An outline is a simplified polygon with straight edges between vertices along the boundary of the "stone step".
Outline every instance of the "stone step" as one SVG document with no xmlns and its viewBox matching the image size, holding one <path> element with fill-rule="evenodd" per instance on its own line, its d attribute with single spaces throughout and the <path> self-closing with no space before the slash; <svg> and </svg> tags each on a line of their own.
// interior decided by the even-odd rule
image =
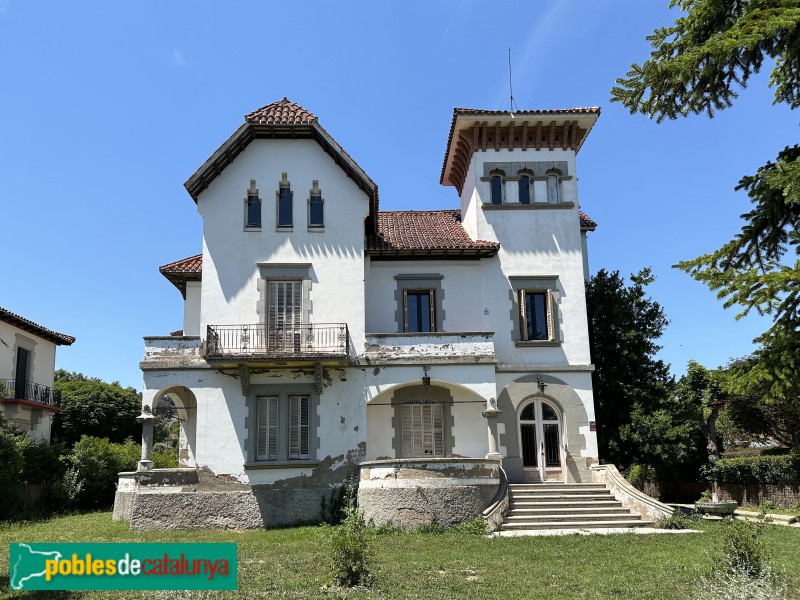
<svg viewBox="0 0 800 600">
<path fill-rule="evenodd" d="M 558 502 L 581 501 L 593 501 L 612 500 L 615 498 L 608 492 L 604 493 L 564 495 L 560 494 L 509 494 L 509 502 L 533 501 L 542 502 Z"/>
<path fill-rule="evenodd" d="M 619 521 L 636 521 L 642 519 L 637 515 L 632 515 L 630 512 L 618 514 L 597 513 L 569 514 L 562 513 L 546 515 L 515 515 L 507 516 L 504 520 L 504 526 L 508 524 L 519 522 L 532 522 L 536 523 L 545 522 L 589 522 L 602 521 L 606 522 Z"/>
<path fill-rule="evenodd" d="M 597 490 L 607 490 L 606 486 L 602 484 L 586 483 L 564 484 L 553 484 L 542 483 L 538 484 L 510 484 L 508 487 L 511 492 L 518 491 L 537 491 L 541 490 L 554 491 L 560 491 Z"/>
<path fill-rule="evenodd" d="M 618 520 L 614 521 L 604 520 L 568 521 L 547 521 L 541 522 L 523 521 L 508 523 L 503 523 L 502 529 L 509 530 L 531 530 L 554 529 L 576 530 L 594 528 L 626 528 L 647 526 L 653 524 L 649 521 L 631 519 L 629 520 Z"/>
<path fill-rule="evenodd" d="M 617 514 L 630 515 L 632 514 L 628 508 L 620 506 L 589 506 L 585 507 L 570 507 L 548 508 L 511 507 L 507 513 L 507 518 L 519 515 L 543 516 L 552 515 L 574 515 L 597 514 Z"/>
<path fill-rule="evenodd" d="M 622 503 L 612 498 L 608 499 L 583 501 L 568 500 L 562 501 L 519 501 L 509 502 L 509 508 L 512 509 L 516 507 L 523 508 L 551 508 L 555 509 L 559 507 L 570 508 L 605 507 L 621 507 Z"/>
</svg>

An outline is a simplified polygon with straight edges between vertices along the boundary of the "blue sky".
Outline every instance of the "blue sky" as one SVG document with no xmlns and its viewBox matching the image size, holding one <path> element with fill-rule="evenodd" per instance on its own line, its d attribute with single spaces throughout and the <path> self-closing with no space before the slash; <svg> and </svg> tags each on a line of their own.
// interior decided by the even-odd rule
<svg viewBox="0 0 800 600">
<path fill-rule="evenodd" d="M 295 3 L 182 1 L 154 2 L 0 0 L 0 220 L 6 259 L 0 292 L 0 305 L 78 340 L 72 347 L 58 349 L 57 366 L 141 388 L 142 336 L 166 334 L 182 327 L 181 295 L 158 273 L 158 266 L 201 251 L 201 222 L 182 182 L 241 124 L 246 113 L 285 96 L 308 108 L 379 185 L 383 210 L 453 208 L 459 204 L 455 190 L 438 183 L 453 107 L 508 109 L 507 46 L 512 48 L 515 102 L 520 109 L 602 106 L 602 115 L 577 158 L 581 208 L 600 224 L 590 238 L 590 269 L 619 270 L 624 276 L 650 265 L 658 279 L 649 289 L 671 319 L 661 355 L 679 375 L 691 357 L 710 367 L 753 351 L 751 340 L 769 325 L 758 317 L 735 321 L 710 291 L 670 265 L 715 249 L 734 235 L 749 204 L 744 193 L 732 191 L 738 181 L 797 139 L 797 119 L 785 106 L 773 106 L 767 71 L 754 78 L 735 106 L 710 119 L 700 116 L 658 125 L 609 101 L 609 89 L 634 61 L 641 62 L 649 55 L 645 36 L 676 18 L 667 1 L 616 0 L 504 1 L 303 2 Z"/>
</svg>

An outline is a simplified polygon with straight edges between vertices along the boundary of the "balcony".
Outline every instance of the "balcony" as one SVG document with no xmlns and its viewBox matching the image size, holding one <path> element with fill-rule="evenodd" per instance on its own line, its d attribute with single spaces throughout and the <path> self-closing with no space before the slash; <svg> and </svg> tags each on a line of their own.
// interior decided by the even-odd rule
<svg viewBox="0 0 800 600">
<path fill-rule="evenodd" d="M 60 392 L 50 387 L 28 381 L 11 379 L 0 380 L 0 399 L 7 401 L 25 401 L 55 408 L 58 408 L 60 404 Z"/>
<path fill-rule="evenodd" d="M 341 323 L 334 324 L 306 324 L 277 327 L 270 327 L 265 324 L 239 325 L 208 325 L 205 352 L 205 360 L 215 365 L 235 364 L 289 366 L 301 366 L 319 363 L 325 365 L 345 365 L 349 363 L 350 355 L 350 342 L 347 324 Z"/>
<path fill-rule="evenodd" d="M 497 360 L 494 347 L 493 332 L 436 332 L 432 333 L 367 333 L 364 358 L 368 364 L 495 364 Z"/>
</svg>

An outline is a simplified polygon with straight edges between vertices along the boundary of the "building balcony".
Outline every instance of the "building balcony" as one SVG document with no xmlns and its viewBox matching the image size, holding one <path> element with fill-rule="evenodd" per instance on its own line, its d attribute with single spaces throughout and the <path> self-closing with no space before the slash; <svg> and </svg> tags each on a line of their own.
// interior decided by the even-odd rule
<svg viewBox="0 0 800 600">
<path fill-rule="evenodd" d="M 18 402 L 27 404 L 31 403 L 58 409 L 60 405 L 60 392 L 51 387 L 28 381 L 15 379 L 5 379 L 0 381 L 0 398 L 6 403 Z"/>
<path fill-rule="evenodd" d="M 350 360 L 350 340 L 347 324 L 341 323 L 332 324 L 304 324 L 279 327 L 271 327 L 264 324 L 240 325 L 208 325 L 205 352 L 205 360 L 214 366 L 222 366 L 230 364 L 242 364 L 264 366 L 300 366 L 313 364 L 334 365 L 347 365 Z"/>
<path fill-rule="evenodd" d="M 494 364 L 497 360 L 494 345 L 494 332 L 435 332 L 433 333 L 367 333 L 366 338 L 364 360 L 369 364 Z"/>
</svg>

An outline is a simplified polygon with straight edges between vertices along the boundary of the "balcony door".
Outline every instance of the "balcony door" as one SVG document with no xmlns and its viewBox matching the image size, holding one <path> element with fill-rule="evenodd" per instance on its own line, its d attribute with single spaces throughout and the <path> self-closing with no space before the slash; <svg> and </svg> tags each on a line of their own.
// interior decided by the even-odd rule
<svg viewBox="0 0 800 600">
<path fill-rule="evenodd" d="M 24 348 L 17 347 L 16 359 L 15 382 L 15 398 L 20 399 L 25 399 L 26 383 L 28 378 L 28 374 L 30 359 L 30 351 Z"/>
<path fill-rule="evenodd" d="M 290 280 L 288 281 L 269 281 L 268 315 L 267 324 L 269 351 L 300 353 L 302 345 L 301 317 L 302 313 L 302 280 Z"/>
<path fill-rule="evenodd" d="M 563 461 L 561 420 L 554 406 L 543 400 L 534 400 L 525 406 L 519 415 L 519 429 L 523 463 L 524 478 L 526 482 L 563 481 Z"/>
</svg>

